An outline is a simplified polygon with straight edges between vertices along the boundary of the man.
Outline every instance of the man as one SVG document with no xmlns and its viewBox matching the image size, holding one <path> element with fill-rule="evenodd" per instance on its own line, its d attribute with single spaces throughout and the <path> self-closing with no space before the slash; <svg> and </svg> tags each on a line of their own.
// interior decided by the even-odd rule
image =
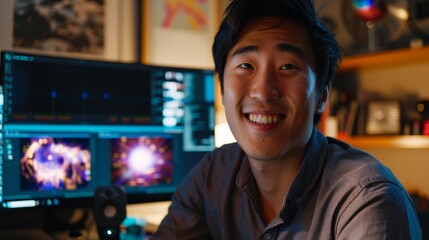
<svg viewBox="0 0 429 240">
<path fill-rule="evenodd" d="M 315 127 L 327 103 L 331 80 L 341 56 L 338 45 L 332 34 L 318 20 L 311 0 L 235 0 L 230 3 L 215 39 L 213 50 L 216 71 L 221 82 L 222 98 L 228 123 L 237 143 L 226 145 L 208 154 L 190 173 L 178 187 L 168 213 L 153 238 L 160 239 L 422 239 L 421 230 L 412 201 L 403 187 L 388 169 L 370 155 L 335 139 L 325 137 Z"/>
</svg>

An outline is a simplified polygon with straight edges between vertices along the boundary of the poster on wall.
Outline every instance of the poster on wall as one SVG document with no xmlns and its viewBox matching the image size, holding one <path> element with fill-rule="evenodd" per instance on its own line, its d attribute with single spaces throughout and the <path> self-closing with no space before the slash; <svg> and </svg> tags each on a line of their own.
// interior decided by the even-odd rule
<svg viewBox="0 0 429 240">
<path fill-rule="evenodd" d="M 13 48 L 22 48 L 49 51 L 95 54 L 102 54 L 104 51 L 104 29 L 105 25 L 104 18 L 105 13 L 104 8 L 105 0 L 99 0 L 95 1 L 89 0 L 79 0 L 71 1 L 67 0 L 57 1 L 34 1 L 15 0 L 13 9 L 14 14 L 13 19 Z"/>
<path fill-rule="evenodd" d="M 212 68 L 211 46 L 217 25 L 218 5 L 217 1 L 213 0 L 144 0 L 142 5 L 143 23 L 144 21 L 142 35 L 143 44 L 142 62 L 151 64 L 168 65 L 203 68 Z"/>
<path fill-rule="evenodd" d="M 135 61 L 139 59 L 138 52 L 138 42 L 137 35 L 140 28 L 139 23 L 137 5 L 139 0 L 63 0 L 51 1 L 29 0 L 1 0 L 2 13 L 0 17 L 0 26 L 4 31 L 0 40 L 0 49 L 49 55 L 96 59 L 127 61 Z"/>
</svg>

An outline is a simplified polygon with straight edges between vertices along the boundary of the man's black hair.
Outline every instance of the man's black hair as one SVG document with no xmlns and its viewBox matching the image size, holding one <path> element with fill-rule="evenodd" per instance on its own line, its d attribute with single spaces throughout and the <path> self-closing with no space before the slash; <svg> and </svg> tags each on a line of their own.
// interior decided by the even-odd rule
<svg viewBox="0 0 429 240">
<path fill-rule="evenodd" d="M 215 69 L 218 75 L 220 82 L 222 92 L 223 90 L 224 72 L 227 56 L 229 52 L 236 43 L 241 32 L 245 26 L 252 20 L 261 17 L 269 16 L 282 17 L 297 22 L 306 28 L 309 34 L 311 43 L 316 60 L 316 64 L 317 88 L 319 92 L 319 97 L 326 85 L 330 83 L 336 70 L 342 55 L 340 48 L 332 32 L 326 28 L 318 18 L 313 1 L 311 0 L 232 0 L 225 11 L 223 20 L 215 37 L 212 51 L 214 59 Z M 315 125 L 320 119 L 320 114 L 316 114 L 315 119 Z"/>
</svg>

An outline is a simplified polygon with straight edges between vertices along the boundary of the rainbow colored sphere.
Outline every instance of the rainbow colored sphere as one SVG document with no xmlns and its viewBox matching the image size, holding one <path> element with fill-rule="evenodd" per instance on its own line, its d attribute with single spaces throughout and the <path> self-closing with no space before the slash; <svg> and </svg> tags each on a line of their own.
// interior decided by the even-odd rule
<svg viewBox="0 0 429 240">
<path fill-rule="evenodd" d="M 352 4 L 355 11 L 360 18 L 366 21 L 375 21 L 381 18 L 384 14 L 386 9 L 384 1 L 380 0 L 379 1 L 373 0 L 353 0 Z"/>
</svg>

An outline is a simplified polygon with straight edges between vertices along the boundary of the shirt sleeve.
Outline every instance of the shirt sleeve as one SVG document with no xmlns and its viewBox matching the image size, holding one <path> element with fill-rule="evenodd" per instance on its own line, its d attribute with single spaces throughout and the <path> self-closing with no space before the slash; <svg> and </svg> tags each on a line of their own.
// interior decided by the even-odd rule
<svg viewBox="0 0 429 240">
<path fill-rule="evenodd" d="M 203 189 L 205 189 L 205 173 L 208 168 L 207 156 L 198 164 L 197 164 L 179 185 L 175 193 L 172 198 L 172 202 L 168 210 L 168 214 L 162 221 L 158 229 L 150 239 L 167 239 L 171 240 L 178 239 L 210 239 L 210 233 L 204 212 L 204 198 Z"/>
<path fill-rule="evenodd" d="M 414 239 L 418 240 L 422 239 L 422 234 L 420 225 L 413 203 L 405 191 L 401 187 L 389 182 L 377 182 L 366 187 L 353 199 L 340 216 L 336 225 L 336 239 L 342 240 L 351 239 L 381 240 L 382 239 L 402 239 L 400 240 Z"/>
</svg>

